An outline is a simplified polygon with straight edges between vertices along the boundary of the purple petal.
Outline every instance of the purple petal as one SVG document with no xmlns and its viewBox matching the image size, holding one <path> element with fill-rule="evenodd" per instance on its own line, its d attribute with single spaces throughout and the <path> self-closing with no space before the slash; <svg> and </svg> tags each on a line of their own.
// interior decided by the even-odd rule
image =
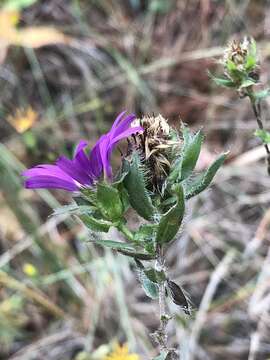
<svg viewBox="0 0 270 360">
<path fill-rule="evenodd" d="M 91 163 L 84 150 L 84 149 L 88 144 L 88 143 L 81 140 L 77 147 L 76 148 L 75 155 L 75 159 L 73 159 L 73 163 L 77 163 L 77 167 L 78 167 L 84 170 L 84 171 L 91 179 L 91 183 L 94 176 L 91 167 Z"/>
<path fill-rule="evenodd" d="M 25 170 L 21 175 L 25 177 L 47 176 L 51 176 L 59 178 L 68 181 L 72 181 L 72 177 L 71 177 L 61 170 L 58 166 L 49 164 L 46 164 L 42 165 L 38 165 L 32 168 Z"/>
<path fill-rule="evenodd" d="M 131 114 L 124 118 L 124 119 L 117 127 L 113 132 L 111 131 L 110 130 L 111 138 L 118 136 L 121 133 L 129 128 L 131 124 L 134 120 L 137 117 L 133 114 Z"/>
<path fill-rule="evenodd" d="M 28 179 L 25 182 L 25 188 L 32 189 L 40 189 L 44 188 L 51 189 L 61 189 L 69 191 L 74 191 L 78 190 L 78 188 L 75 183 L 71 181 L 71 182 L 51 176 L 35 176 Z"/>
<path fill-rule="evenodd" d="M 80 140 L 78 144 L 75 149 L 74 156 L 75 158 L 79 152 L 85 148 L 88 144 L 89 143 L 85 140 Z"/>
<path fill-rule="evenodd" d="M 118 136 L 114 137 L 110 143 L 111 146 L 115 144 L 124 138 L 126 138 L 130 136 L 131 135 L 144 130 L 141 126 L 136 126 L 138 127 L 131 127 L 124 131 L 119 134 Z"/>
<path fill-rule="evenodd" d="M 99 144 L 99 148 L 102 165 L 105 176 L 111 178 L 112 174 L 112 171 L 109 159 L 110 151 L 110 139 L 109 134 L 108 134 L 104 136 L 102 140 Z"/>
<path fill-rule="evenodd" d="M 100 151 L 100 144 L 104 142 L 106 137 L 106 135 L 102 135 L 98 141 L 97 141 L 90 154 L 89 159 L 90 157 L 91 170 L 94 176 L 97 178 L 101 175 L 103 169 L 101 156 Z"/>
<path fill-rule="evenodd" d="M 111 132 L 113 133 L 116 128 L 121 121 L 123 117 L 126 112 L 126 111 L 127 110 L 123 111 L 118 115 L 113 124 L 110 131 Z"/>
<path fill-rule="evenodd" d="M 84 167 L 81 166 L 80 163 L 69 159 L 64 156 L 60 156 L 56 161 L 56 165 L 67 174 L 78 182 L 83 185 L 83 184 L 87 185 L 91 183 L 91 180 L 88 174 L 85 172 Z"/>
</svg>

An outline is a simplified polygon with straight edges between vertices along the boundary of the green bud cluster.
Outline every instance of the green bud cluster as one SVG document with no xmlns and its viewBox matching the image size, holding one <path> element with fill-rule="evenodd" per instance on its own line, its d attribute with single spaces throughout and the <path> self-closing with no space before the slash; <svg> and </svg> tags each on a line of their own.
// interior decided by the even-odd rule
<svg viewBox="0 0 270 360">
<path fill-rule="evenodd" d="M 252 86 L 258 84 L 259 80 L 259 70 L 260 68 L 257 53 L 257 49 L 255 39 L 246 37 L 241 41 L 232 41 L 224 51 L 224 55 L 222 61 L 221 61 L 224 68 L 224 77 L 219 77 L 211 76 L 216 83 L 218 85 L 230 88 L 234 88 L 239 91 L 243 91 L 244 89 Z"/>
<path fill-rule="evenodd" d="M 258 129 L 254 133 L 261 141 L 264 145 L 266 152 L 267 169 L 270 176 L 270 149 L 268 145 L 270 142 L 270 135 L 269 131 L 265 130 L 262 117 L 262 112 L 261 101 L 270 95 L 270 88 L 258 90 L 258 85 L 260 85 L 259 78 L 260 67 L 257 52 L 257 48 L 255 40 L 252 38 L 245 37 L 242 41 L 233 40 L 224 51 L 223 59 L 221 62 L 224 69 L 224 73 L 223 77 L 217 77 L 210 74 L 211 77 L 217 85 L 234 89 L 240 94 L 241 98 L 249 98 L 258 125 Z"/>
</svg>

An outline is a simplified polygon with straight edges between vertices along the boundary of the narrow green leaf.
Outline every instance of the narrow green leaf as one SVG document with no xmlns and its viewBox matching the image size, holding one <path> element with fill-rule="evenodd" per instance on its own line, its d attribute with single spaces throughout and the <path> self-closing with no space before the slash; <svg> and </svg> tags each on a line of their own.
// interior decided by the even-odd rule
<svg viewBox="0 0 270 360">
<path fill-rule="evenodd" d="M 127 175 L 124 180 L 124 184 L 127 190 L 131 206 L 135 209 L 140 216 L 147 220 L 151 220 L 154 214 L 154 208 L 150 197 L 147 191 L 145 183 L 144 174 L 141 166 L 140 161 L 138 154 L 134 153 L 130 167 L 129 173 Z"/>
<path fill-rule="evenodd" d="M 249 54 L 248 56 L 247 54 L 245 66 L 246 71 L 251 71 L 255 68 L 256 64 L 257 61 L 256 56 Z"/>
<path fill-rule="evenodd" d="M 215 83 L 219 86 L 227 87 L 230 88 L 234 88 L 236 86 L 234 82 L 230 79 L 226 78 L 220 78 L 214 77 L 212 78 Z"/>
<path fill-rule="evenodd" d="M 54 209 L 52 216 L 57 216 L 69 214 L 83 214 L 92 213 L 94 209 L 93 207 L 88 205 L 83 205 L 71 204 L 69 205 L 65 205 L 56 209 Z"/>
<path fill-rule="evenodd" d="M 152 255 L 144 253 L 133 252 L 129 250 L 118 249 L 118 252 L 126 256 L 132 257 L 133 258 L 137 260 L 151 260 L 155 259 L 155 255 Z"/>
<path fill-rule="evenodd" d="M 242 83 L 241 82 L 240 89 L 248 87 L 256 84 L 256 81 L 252 79 L 248 78 L 249 79 L 245 79 Z"/>
<path fill-rule="evenodd" d="M 98 205 L 102 213 L 106 218 L 110 220 L 115 221 L 120 219 L 123 213 L 123 208 L 120 196 L 118 190 L 112 186 L 109 185 L 104 183 L 98 183 L 97 186 L 97 199 Z"/>
<path fill-rule="evenodd" d="M 187 189 L 185 197 L 187 199 L 189 199 L 194 196 L 198 194 L 207 188 L 210 184 L 219 168 L 221 167 L 225 160 L 228 153 L 224 153 L 217 158 L 211 166 L 207 169 L 205 173 L 203 174 Z"/>
<path fill-rule="evenodd" d="M 249 45 L 248 54 L 246 58 L 245 66 L 245 70 L 247 71 L 251 71 L 256 67 L 257 61 L 257 48 L 256 41 L 252 38 Z"/>
<path fill-rule="evenodd" d="M 187 127 L 183 126 L 182 128 L 182 132 L 184 140 L 184 144 L 179 157 L 175 161 L 168 179 L 170 183 L 174 183 L 177 181 L 181 181 L 188 177 L 192 172 L 195 166 L 199 156 L 203 139 L 203 136 L 200 130 L 194 136 Z"/>
<path fill-rule="evenodd" d="M 113 225 L 111 222 L 98 218 L 95 217 L 87 214 L 82 214 L 84 215 L 79 215 L 79 217 L 81 220 L 90 230 L 100 232 L 108 232 L 109 228 Z"/>
<path fill-rule="evenodd" d="M 193 137 L 189 144 L 184 144 L 183 156 L 182 160 L 181 173 L 181 181 L 185 179 L 190 176 L 192 172 L 195 167 L 196 164 L 201 150 L 201 146 L 203 141 L 203 134 L 199 130 Z"/>
<path fill-rule="evenodd" d="M 94 240 L 93 242 L 96 244 L 113 249 L 118 250 L 135 250 L 133 246 L 130 244 L 116 241 L 108 240 Z"/>
<path fill-rule="evenodd" d="M 184 216 L 185 208 L 185 204 L 184 193 L 183 188 L 181 184 L 176 184 L 174 190 L 176 194 L 177 200 L 175 205 L 171 207 L 171 209 L 161 217 L 158 228 L 156 240 L 158 244 L 164 244 L 170 242 L 174 238 L 178 231 L 181 225 Z"/>
</svg>

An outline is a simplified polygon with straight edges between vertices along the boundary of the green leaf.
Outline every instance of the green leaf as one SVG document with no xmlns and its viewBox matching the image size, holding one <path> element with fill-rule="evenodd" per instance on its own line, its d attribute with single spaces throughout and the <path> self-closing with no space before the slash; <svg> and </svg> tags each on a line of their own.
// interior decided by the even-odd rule
<svg viewBox="0 0 270 360">
<path fill-rule="evenodd" d="M 182 181 L 183 180 L 190 176 L 197 162 L 200 153 L 201 147 L 203 140 L 203 136 L 200 130 L 194 136 L 187 127 L 183 126 L 182 131 L 184 140 L 184 144 L 182 149 L 180 157 L 178 157 L 174 164 L 173 169 L 169 176 L 169 180 L 172 184 L 178 180 Z"/>
<path fill-rule="evenodd" d="M 181 173 L 181 180 L 183 180 L 187 178 L 192 172 L 195 167 L 196 164 L 201 150 L 201 146 L 203 141 L 203 135 L 200 131 L 195 134 L 195 135 L 191 141 L 187 146 L 184 143 L 184 150 L 182 162 Z"/>
<path fill-rule="evenodd" d="M 118 250 L 135 250 L 133 246 L 127 243 L 120 242 L 116 241 L 108 240 L 95 240 L 91 242 L 93 242 L 96 244 L 113 249 Z"/>
<path fill-rule="evenodd" d="M 139 279 L 144 290 L 146 295 L 150 298 L 153 299 L 157 299 L 158 297 L 158 288 L 157 284 L 156 284 L 150 280 L 148 278 L 143 272 L 140 272 L 139 277 Z"/>
<path fill-rule="evenodd" d="M 136 241 L 142 242 L 146 242 L 153 239 L 157 230 L 157 224 L 142 224 L 139 229 L 135 232 L 134 239 Z"/>
<path fill-rule="evenodd" d="M 170 242 L 174 238 L 178 231 L 181 225 L 184 216 L 185 208 L 185 204 L 184 193 L 183 188 L 181 184 L 176 184 L 174 188 L 174 192 L 176 193 L 177 201 L 175 205 L 171 207 L 171 209 L 161 217 L 158 228 L 156 240 L 158 244 L 164 244 Z"/>
<path fill-rule="evenodd" d="M 216 173 L 220 167 L 221 167 L 225 160 L 228 153 L 224 153 L 217 158 L 206 171 L 204 174 L 200 175 L 198 179 L 187 189 L 185 197 L 187 199 L 189 199 L 194 196 L 197 195 L 204 190 L 209 186 Z"/>
<path fill-rule="evenodd" d="M 249 72 L 253 70 L 255 68 L 257 61 L 256 56 L 251 55 L 250 53 L 248 56 L 247 54 L 245 66 L 245 70 Z"/>
<path fill-rule="evenodd" d="M 248 78 L 249 79 L 245 79 L 242 83 L 241 82 L 240 89 L 248 87 L 256 84 L 256 81 L 252 79 Z"/>
<path fill-rule="evenodd" d="M 257 50 L 256 41 L 252 38 L 250 42 L 249 47 L 248 54 L 246 58 L 245 67 L 246 71 L 251 71 L 256 67 L 257 61 Z"/>
<path fill-rule="evenodd" d="M 110 222 L 94 216 L 86 214 L 82 214 L 84 215 L 79 215 L 79 217 L 81 220 L 90 230 L 100 232 L 108 232 L 109 228 L 114 225 Z"/>
<path fill-rule="evenodd" d="M 153 268 L 146 268 L 148 269 L 144 269 L 144 273 L 148 278 L 151 281 L 155 283 L 160 283 L 165 281 L 166 280 L 166 276 L 164 272 L 165 271 L 158 271 Z"/>
<path fill-rule="evenodd" d="M 87 188 L 81 188 L 79 196 L 74 196 L 74 201 L 79 205 L 85 204 L 89 204 L 89 203 L 94 206 L 96 206 L 97 200 L 97 193 L 93 188 L 89 188 L 89 187 Z"/>
<path fill-rule="evenodd" d="M 267 131 L 263 129 L 257 129 L 254 134 L 255 136 L 259 137 L 264 144 L 269 144 L 270 142 L 270 133 Z"/>
<path fill-rule="evenodd" d="M 134 258 L 136 260 L 151 260 L 155 259 L 155 255 L 151 255 L 149 254 L 136 252 L 128 250 L 121 249 L 118 249 L 118 252 L 126 256 L 128 256 Z"/>
<path fill-rule="evenodd" d="M 154 214 L 155 210 L 152 204 L 151 199 L 147 191 L 145 182 L 144 173 L 140 161 L 138 153 L 134 153 L 130 167 L 129 172 L 124 180 L 124 184 L 127 190 L 131 206 L 135 209 L 140 216 L 147 220 L 151 220 Z"/>
<path fill-rule="evenodd" d="M 83 214 L 92 213 L 94 210 L 93 206 L 85 205 L 69 204 L 71 205 L 65 205 L 56 209 L 54 209 L 52 216 L 57 216 L 69 214 Z"/>
<path fill-rule="evenodd" d="M 98 183 L 97 186 L 97 202 L 100 209 L 103 215 L 108 219 L 114 221 L 121 219 L 124 210 L 122 204 L 120 196 L 118 190 L 112 186 L 109 185 L 104 183 Z"/>
<path fill-rule="evenodd" d="M 246 78 L 247 75 L 245 71 L 243 71 L 239 70 L 234 62 L 230 60 L 227 60 L 226 65 L 227 70 L 229 75 L 233 80 L 233 81 L 242 82 L 242 80 Z"/>
<path fill-rule="evenodd" d="M 234 82 L 230 79 L 226 78 L 220 78 L 214 77 L 212 78 L 215 83 L 219 86 L 227 87 L 230 88 L 234 88 L 236 86 Z"/>
<path fill-rule="evenodd" d="M 232 60 L 228 59 L 226 62 L 226 67 L 229 72 L 233 72 L 237 70 L 237 66 L 236 65 Z"/>
</svg>

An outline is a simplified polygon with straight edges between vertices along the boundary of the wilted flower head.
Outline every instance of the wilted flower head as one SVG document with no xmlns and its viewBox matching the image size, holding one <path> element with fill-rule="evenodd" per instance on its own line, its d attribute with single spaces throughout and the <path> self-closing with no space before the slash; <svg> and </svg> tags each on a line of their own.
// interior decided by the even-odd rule
<svg viewBox="0 0 270 360">
<path fill-rule="evenodd" d="M 131 127 L 131 125 L 136 116 L 133 114 L 125 116 L 125 112 L 121 112 L 113 123 L 111 130 L 107 133 L 101 136 L 89 154 L 85 153 L 85 149 L 88 145 L 88 141 L 82 140 L 80 141 L 76 148 L 73 159 L 71 160 L 64 156 L 60 156 L 54 165 L 48 164 L 39 165 L 33 168 L 27 170 L 21 175 L 26 176 L 25 187 L 34 189 L 41 188 L 46 188 L 63 189 L 67 191 L 75 191 L 81 188 L 90 186 L 103 174 L 105 179 L 112 179 L 112 170 L 110 162 L 111 155 L 113 150 L 119 141 L 131 135 L 143 130 L 140 126 Z"/>
<path fill-rule="evenodd" d="M 153 184 L 154 188 L 159 189 L 170 171 L 171 161 L 170 156 L 172 148 L 178 143 L 172 139 L 172 130 L 163 116 L 159 114 L 158 116 L 145 116 L 141 119 L 139 121 L 144 130 L 143 134 L 139 136 L 140 140 L 138 147 L 142 161 L 146 166 L 150 179 L 149 183 Z"/>
</svg>

